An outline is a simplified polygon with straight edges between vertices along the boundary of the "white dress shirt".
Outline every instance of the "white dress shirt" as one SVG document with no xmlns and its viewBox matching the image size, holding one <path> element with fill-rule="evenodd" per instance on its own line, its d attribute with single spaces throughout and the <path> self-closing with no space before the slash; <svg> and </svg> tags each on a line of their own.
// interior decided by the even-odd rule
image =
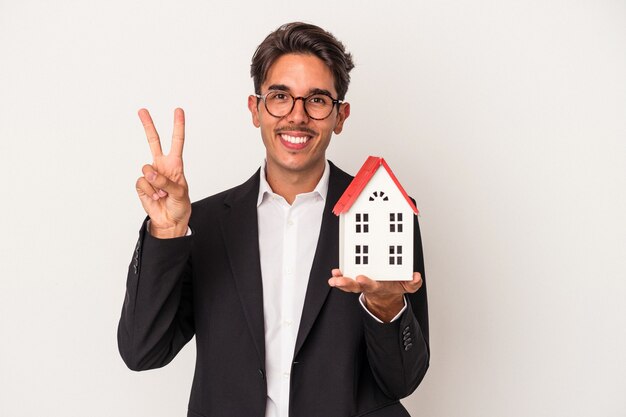
<svg viewBox="0 0 626 417">
<path fill-rule="evenodd" d="M 290 376 L 296 339 L 299 327 L 306 290 L 319 236 L 330 174 L 328 161 L 325 170 L 313 192 L 298 194 L 291 205 L 281 196 L 274 193 L 267 182 L 265 174 L 265 164 L 261 167 L 259 194 L 257 204 L 260 256 L 262 278 L 265 334 L 267 397 L 266 417 L 288 417 L 290 381 Z"/>
</svg>

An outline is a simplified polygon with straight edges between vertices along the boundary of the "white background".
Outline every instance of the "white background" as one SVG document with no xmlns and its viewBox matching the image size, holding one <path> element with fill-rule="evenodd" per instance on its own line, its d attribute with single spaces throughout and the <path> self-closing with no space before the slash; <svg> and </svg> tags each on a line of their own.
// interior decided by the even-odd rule
<svg viewBox="0 0 626 417">
<path fill-rule="evenodd" d="M 196 356 L 192 343 L 165 369 L 140 373 L 127 371 L 116 350 L 116 328 L 125 289 L 125 276 L 143 214 L 133 186 L 150 154 L 135 110 L 143 106 L 151 110 L 164 139 L 169 143 L 174 108 L 181 105 L 187 112 L 186 170 L 194 200 L 247 180 L 260 163 L 264 150 L 246 107 L 246 97 L 253 90 L 248 68 L 253 51 L 265 35 L 282 23 L 299 19 L 326 27 L 347 45 L 357 64 L 347 98 L 353 107 L 343 133 L 333 139 L 328 158 L 353 174 L 368 155 L 383 155 L 420 208 L 429 290 L 432 358 L 430 371 L 415 394 L 403 401 L 414 416 L 446 417 L 625 416 L 626 412 L 626 73 L 626 4 L 622 1 L 495 0 L 382 2 L 378 1 L 255 2 L 165 1 L 0 1 L 0 257 L 0 416 L 184 416 Z"/>
</svg>

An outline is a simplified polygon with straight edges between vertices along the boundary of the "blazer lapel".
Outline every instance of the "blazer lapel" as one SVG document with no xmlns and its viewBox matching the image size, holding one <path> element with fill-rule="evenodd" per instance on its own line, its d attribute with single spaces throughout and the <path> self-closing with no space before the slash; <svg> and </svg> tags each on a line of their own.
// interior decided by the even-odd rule
<svg viewBox="0 0 626 417">
<path fill-rule="evenodd" d="M 231 208 L 222 223 L 225 245 L 234 279 L 248 325 L 261 363 L 265 364 L 265 348 L 263 298 L 258 234 L 257 209 L 256 205 L 259 187 L 259 170 L 257 173 L 245 183 L 238 187 L 225 199 L 225 204 Z"/>
<path fill-rule="evenodd" d="M 320 234 L 311 270 L 301 319 L 294 352 L 294 358 L 296 357 L 308 335 L 323 305 L 330 290 L 328 280 L 331 276 L 331 269 L 339 266 L 339 224 L 338 217 L 332 213 L 332 209 L 353 178 L 339 169 L 330 162 L 331 171 L 328 192 L 323 214 Z"/>
</svg>

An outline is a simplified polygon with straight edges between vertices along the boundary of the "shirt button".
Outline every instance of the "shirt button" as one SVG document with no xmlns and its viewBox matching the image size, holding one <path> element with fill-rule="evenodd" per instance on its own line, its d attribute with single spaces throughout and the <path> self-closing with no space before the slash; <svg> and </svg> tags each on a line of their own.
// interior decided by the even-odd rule
<svg viewBox="0 0 626 417">
<path fill-rule="evenodd" d="M 283 323 L 287 326 L 289 327 L 294 323 L 290 320 L 287 320 Z"/>
<path fill-rule="evenodd" d="M 284 378 L 289 378 L 290 374 L 289 372 L 284 372 L 283 375 Z"/>
<path fill-rule="evenodd" d="M 293 226 L 294 222 L 290 219 L 287 221 L 287 225 L 289 226 Z"/>
<path fill-rule="evenodd" d="M 291 275 L 292 274 L 292 270 L 291 268 L 287 268 L 285 271 L 287 275 Z"/>
</svg>

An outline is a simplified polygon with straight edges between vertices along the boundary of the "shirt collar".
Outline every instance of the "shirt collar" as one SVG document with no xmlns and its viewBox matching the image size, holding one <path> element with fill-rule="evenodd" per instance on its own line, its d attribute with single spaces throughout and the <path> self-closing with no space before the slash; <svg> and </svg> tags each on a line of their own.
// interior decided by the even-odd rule
<svg viewBox="0 0 626 417">
<path fill-rule="evenodd" d="M 259 191 L 257 201 L 257 207 L 260 206 L 264 199 L 265 195 L 271 196 L 275 195 L 269 184 L 266 179 L 266 160 L 264 160 L 261 166 L 260 171 L 260 180 Z M 326 160 L 323 174 L 315 188 L 311 193 L 312 194 L 316 193 L 325 201 L 327 194 L 329 185 L 330 169 L 328 161 Z"/>
</svg>

